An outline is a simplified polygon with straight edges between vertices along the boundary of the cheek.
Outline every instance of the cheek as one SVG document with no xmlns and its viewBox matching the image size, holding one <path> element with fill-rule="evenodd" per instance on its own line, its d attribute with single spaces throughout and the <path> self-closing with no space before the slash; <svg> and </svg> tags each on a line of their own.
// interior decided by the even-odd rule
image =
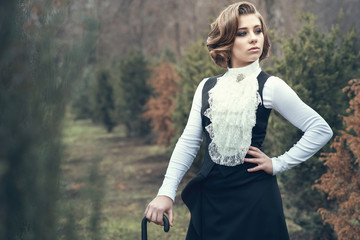
<svg viewBox="0 0 360 240">
<path fill-rule="evenodd" d="M 238 51 L 242 49 L 244 45 L 243 41 L 244 42 L 241 38 L 236 38 L 234 42 L 233 49 L 233 51 Z"/>
<path fill-rule="evenodd" d="M 261 47 L 264 48 L 264 43 L 265 41 L 264 36 L 260 39 L 261 43 Z"/>
</svg>

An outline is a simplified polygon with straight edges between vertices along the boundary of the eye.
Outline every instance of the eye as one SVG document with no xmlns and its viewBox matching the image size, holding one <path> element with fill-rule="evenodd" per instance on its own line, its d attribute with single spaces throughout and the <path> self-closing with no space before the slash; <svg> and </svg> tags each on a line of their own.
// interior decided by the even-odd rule
<svg viewBox="0 0 360 240">
<path fill-rule="evenodd" d="M 256 35 L 257 34 L 261 34 L 263 32 L 261 28 L 259 28 L 255 30 Z"/>
<path fill-rule="evenodd" d="M 245 31 L 241 31 L 237 33 L 237 36 L 244 36 L 248 33 Z"/>
</svg>

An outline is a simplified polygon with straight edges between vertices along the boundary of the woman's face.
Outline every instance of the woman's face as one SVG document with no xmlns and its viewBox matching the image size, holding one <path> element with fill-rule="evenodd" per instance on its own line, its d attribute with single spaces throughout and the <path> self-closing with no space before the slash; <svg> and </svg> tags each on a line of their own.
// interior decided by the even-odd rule
<svg viewBox="0 0 360 240">
<path fill-rule="evenodd" d="M 247 66 L 255 61 L 261 56 L 263 49 L 264 41 L 264 37 L 260 20 L 255 14 L 249 14 L 245 15 L 241 15 L 239 18 L 238 30 L 234 42 L 231 55 L 231 68 L 242 67 Z"/>
</svg>

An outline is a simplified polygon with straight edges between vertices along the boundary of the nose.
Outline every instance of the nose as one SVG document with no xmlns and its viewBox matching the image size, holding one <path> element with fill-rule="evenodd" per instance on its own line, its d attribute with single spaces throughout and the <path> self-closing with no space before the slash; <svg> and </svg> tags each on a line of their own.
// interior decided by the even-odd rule
<svg viewBox="0 0 360 240">
<path fill-rule="evenodd" d="M 250 33 L 249 36 L 249 43 L 256 43 L 258 39 L 258 38 L 255 33 Z"/>
</svg>

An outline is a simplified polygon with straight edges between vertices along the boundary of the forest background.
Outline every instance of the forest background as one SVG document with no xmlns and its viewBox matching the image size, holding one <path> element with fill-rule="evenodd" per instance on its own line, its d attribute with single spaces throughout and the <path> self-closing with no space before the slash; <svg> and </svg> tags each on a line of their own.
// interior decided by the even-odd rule
<svg viewBox="0 0 360 240">
<path fill-rule="evenodd" d="M 185 125 L 196 86 L 204 78 L 224 72 L 212 63 L 205 46 L 209 25 L 223 8 L 234 1 L 190 0 L 176 1 L 154 0 L 50 0 L 2 0 L 0 4 L 0 197 L 0 239 L 140 239 L 140 224 L 146 204 L 155 196 L 160 185 L 172 150 Z M 271 32 L 272 46 L 271 57 L 263 63 L 263 69 L 284 79 L 304 101 L 321 114 L 334 130 L 334 137 L 322 151 L 304 163 L 278 176 L 291 239 L 360 239 L 360 176 L 359 172 L 360 116 L 360 66 L 359 24 L 360 7 L 356 0 L 326 1 L 251 0 L 263 15 Z M 283 154 L 302 134 L 274 111 L 270 118 L 265 148 L 269 156 Z M 149 224 L 149 235 L 155 239 L 184 239 L 190 215 L 178 195 L 175 207 L 175 225 L 167 235 L 157 226 Z M 177 192 L 195 175 L 201 163 L 201 151 Z"/>
</svg>

